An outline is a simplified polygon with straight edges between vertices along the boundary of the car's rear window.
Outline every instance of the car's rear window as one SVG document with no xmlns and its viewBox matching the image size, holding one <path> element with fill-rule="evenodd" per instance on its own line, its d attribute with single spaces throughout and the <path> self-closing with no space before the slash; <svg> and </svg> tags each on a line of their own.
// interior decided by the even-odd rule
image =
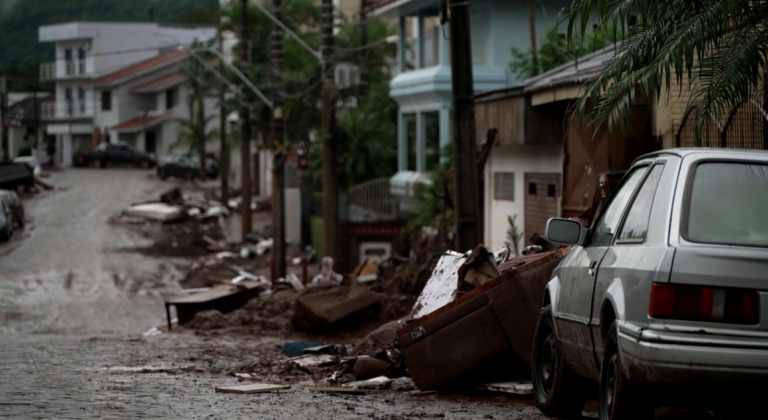
<svg viewBox="0 0 768 420">
<path fill-rule="evenodd" d="M 698 242 L 753 246 L 768 246 L 768 165 L 762 164 L 726 162 L 701 163 L 696 167 L 689 200 L 686 239 Z"/>
</svg>

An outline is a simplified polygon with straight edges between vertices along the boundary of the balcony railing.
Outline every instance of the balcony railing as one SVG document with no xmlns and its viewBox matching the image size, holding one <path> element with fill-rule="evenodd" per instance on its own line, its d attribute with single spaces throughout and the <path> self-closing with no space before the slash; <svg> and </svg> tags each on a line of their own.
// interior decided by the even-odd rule
<svg viewBox="0 0 768 420">
<path fill-rule="evenodd" d="M 76 118 L 89 117 L 93 116 L 92 110 L 88 108 L 86 102 L 83 100 L 79 100 L 75 101 L 51 102 L 46 102 L 42 104 L 42 119 L 57 119 Z"/>
<path fill-rule="evenodd" d="M 88 67 L 85 60 L 75 60 L 71 61 L 57 61 L 59 62 L 41 64 L 40 71 L 40 76 L 41 80 L 52 80 L 60 78 L 69 78 L 81 76 L 88 74 Z"/>
<path fill-rule="evenodd" d="M 41 64 L 40 71 L 40 77 L 42 81 L 48 80 L 52 80 L 56 78 L 56 63 L 47 63 Z"/>
</svg>

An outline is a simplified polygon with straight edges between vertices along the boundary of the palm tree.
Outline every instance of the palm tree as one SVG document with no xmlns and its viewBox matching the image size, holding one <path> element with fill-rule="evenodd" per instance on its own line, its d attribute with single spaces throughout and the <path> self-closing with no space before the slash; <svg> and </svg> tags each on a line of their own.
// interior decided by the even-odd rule
<svg viewBox="0 0 768 420">
<path fill-rule="evenodd" d="M 188 147 L 190 153 L 199 152 L 202 138 L 205 143 L 218 139 L 219 134 L 218 130 L 205 131 L 206 126 L 218 116 L 212 115 L 205 118 L 204 122 L 201 125 L 198 111 L 193 113 L 192 119 L 177 119 L 181 126 L 180 134 L 176 142 L 169 147 L 171 151 L 184 146 Z M 196 104 L 194 106 L 196 110 L 199 105 Z"/>
<path fill-rule="evenodd" d="M 622 131 L 631 125 L 632 109 L 640 98 L 654 98 L 664 89 L 669 96 L 685 89 L 691 91 L 686 111 L 695 109 L 695 131 L 699 134 L 706 116 L 724 114 L 752 98 L 764 96 L 766 66 L 768 58 L 768 2 L 745 0 L 574 0 L 571 6 L 563 10 L 561 18 L 568 22 L 568 42 L 585 33 L 596 17 L 601 24 L 613 23 L 619 35 L 615 53 L 601 73 L 585 86 L 584 93 L 575 106 L 576 115 L 582 119 L 589 118 L 596 127 L 607 123 L 610 132 Z M 673 80 L 680 86 L 680 91 L 674 93 Z"/>
</svg>

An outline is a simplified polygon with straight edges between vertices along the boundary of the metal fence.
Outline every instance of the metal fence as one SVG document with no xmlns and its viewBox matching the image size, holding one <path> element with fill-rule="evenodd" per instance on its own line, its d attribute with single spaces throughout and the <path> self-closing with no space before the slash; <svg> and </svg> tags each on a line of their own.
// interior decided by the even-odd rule
<svg viewBox="0 0 768 420">
<path fill-rule="evenodd" d="M 360 206 L 381 213 L 394 214 L 398 212 L 399 206 L 397 198 L 390 192 L 389 178 L 377 178 L 379 179 L 370 180 L 357 185 L 349 189 L 348 194 L 348 200 L 349 204 L 355 204 Z"/>
<path fill-rule="evenodd" d="M 695 131 L 696 108 L 691 109 L 686 115 L 675 137 L 676 147 L 711 147 L 715 148 L 768 149 L 768 115 L 757 100 L 753 99 L 743 103 L 730 113 L 724 124 L 714 115 L 706 115 L 698 140 Z"/>
</svg>

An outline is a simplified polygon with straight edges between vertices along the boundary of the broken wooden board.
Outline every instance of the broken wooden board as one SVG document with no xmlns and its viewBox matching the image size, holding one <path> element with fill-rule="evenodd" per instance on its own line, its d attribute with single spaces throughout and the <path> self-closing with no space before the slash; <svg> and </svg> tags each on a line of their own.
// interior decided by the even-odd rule
<svg viewBox="0 0 768 420">
<path fill-rule="evenodd" d="M 259 384 L 249 384 L 247 385 L 234 386 L 226 387 L 216 387 L 214 392 L 221 393 L 248 394 L 252 394 L 276 391 L 281 390 L 290 389 L 290 385 Z"/>
<path fill-rule="evenodd" d="M 527 380 L 521 381 L 499 382 L 493 383 L 481 384 L 476 386 L 475 389 L 479 390 L 520 395 L 529 395 L 533 394 L 533 387 L 531 381 Z"/>
</svg>

